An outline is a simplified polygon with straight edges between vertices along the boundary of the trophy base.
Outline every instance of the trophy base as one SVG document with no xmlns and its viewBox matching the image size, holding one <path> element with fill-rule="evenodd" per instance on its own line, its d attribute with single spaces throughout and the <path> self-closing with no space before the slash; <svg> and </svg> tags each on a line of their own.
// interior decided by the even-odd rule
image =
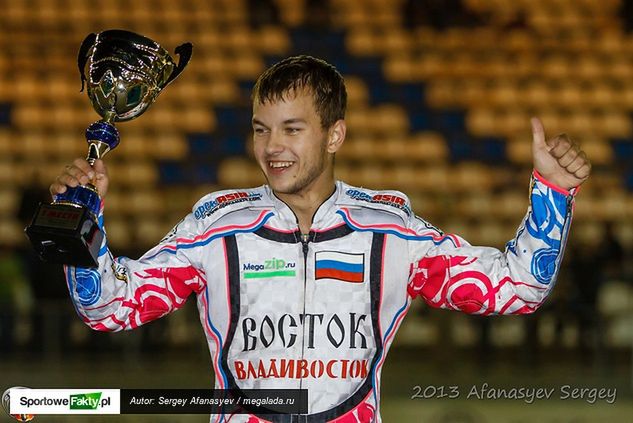
<svg viewBox="0 0 633 423">
<path fill-rule="evenodd" d="M 98 255 L 104 237 L 103 233 L 87 208 L 63 204 L 44 204 L 40 203 L 32 221 L 25 231 L 33 246 L 43 261 L 68 265 L 93 268 L 98 266 Z"/>
</svg>

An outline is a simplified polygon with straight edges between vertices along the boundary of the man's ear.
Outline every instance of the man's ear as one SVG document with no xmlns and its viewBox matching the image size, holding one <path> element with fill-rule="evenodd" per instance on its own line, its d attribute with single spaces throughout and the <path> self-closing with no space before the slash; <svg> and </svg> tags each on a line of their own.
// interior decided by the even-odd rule
<svg viewBox="0 0 633 423">
<path fill-rule="evenodd" d="M 342 145 L 344 141 L 346 133 L 346 122 L 342 119 L 338 119 L 330 128 L 328 132 L 328 142 L 327 149 L 328 153 L 336 153 Z"/>
</svg>

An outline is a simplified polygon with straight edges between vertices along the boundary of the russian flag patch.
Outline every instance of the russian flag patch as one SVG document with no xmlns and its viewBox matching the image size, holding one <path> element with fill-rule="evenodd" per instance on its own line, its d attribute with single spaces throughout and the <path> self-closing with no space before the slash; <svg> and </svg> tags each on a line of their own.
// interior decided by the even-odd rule
<svg viewBox="0 0 633 423">
<path fill-rule="evenodd" d="M 360 253 L 358 254 L 346 253 L 331 251 L 320 251 L 315 253 L 315 279 L 332 279 L 354 283 L 362 283 L 364 280 L 364 254 Z"/>
</svg>

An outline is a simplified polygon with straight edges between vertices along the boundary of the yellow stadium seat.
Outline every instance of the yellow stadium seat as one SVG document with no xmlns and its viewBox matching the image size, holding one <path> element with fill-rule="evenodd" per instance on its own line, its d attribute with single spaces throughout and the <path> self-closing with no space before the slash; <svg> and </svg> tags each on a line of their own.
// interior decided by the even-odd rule
<svg viewBox="0 0 633 423">
<path fill-rule="evenodd" d="M 358 167 L 357 172 L 358 178 L 357 180 L 358 184 L 352 184 L 357 185 L 371 187 L 377 187 L 374 189 L 385 189 L 389 187 L 390 183 L 387 173 L 385 171 L 385 167 L 378 165 L 363 165 Z"/>
<path fill-rule="evenodd" d="M 607 72 L 604 69 L 603 62 L 600 58 L 593 55 L 583 55 L 578 58 L 575 69 L 577 76 L 586 80 L 597 80 L 603 76 Z"/>
<path fill-rule="evenodd" d="M 606 111 L 599 121 L 599 126 L 604 130 L 600 132 L 605 136 L 614 137 L 625 137 L 630 136 L 632 129 L 630 118 L 626 112 L 618 110 L 612 109 Z"/>
<path fill-rule="evenodd" d="M 256 43 L 259 52 L 266 55 L 282 55 L 288 52 L 290 48 L 290 41 L 289 36 L 286 30 L 277 26 L 263 26 L 253 38 L 254 43 Z"/>
<path fill-rule="evenodd" d="M 89 148 L 85 136 L 85 131 L 83 129 L 56 129 L 55 132 L 46 133 L 46 142 L 51 144 L 50 153 L 55 158 L 68 161 L 73 159 L 76 157 L 85 157 Z"/>
<path fill-rule="evenodd" d="M 587 94 L 579 84 L 573 81 L 567 83 L 561 82 L 558 91 L 558 95 L 556 99 L 557 103 L 562 107 L 570 109 L 583 107 L 587 102 Z"/>
<path fill-rule="evenodd" d="M 449 178 L 449 171 L 447 167 L 442 164 L 420 167 L 416 169 L 419 176 L 414 179 L 418 183 L 419 190 L 432 193 L 444 194 L 452 192 L 454 188 L 450 185 Z"/>
<path fill-rule="evenodd" d="M 575 134 L 586 134 L 596 130 L 595 121 L 594 117 L 591 113 L 583 111 L 575 111 L 574 113 L 570 114 L 562 125 L 567 133 L 571 136 L 575 136 Z"/>
<path fill-rule="evenodd" d="M 530 165 L 532 162 L 532 142 L 531 135 L 525 135 L 512 138 L 506 144 L 506 155 L 511 162 L 523 165 Z"/>
<path fill-rule="evenodd" d="M 517 104 L 520 100 L 517 90 L 517 88 L 515 84 L 511 82 L 500 82 L 502 83 L 495 84 L 495 86 L 490 89 L 488 96 L 488 103 L 496 107 L 506 108 L 511 107 Z"/>
<path fill-rule="evenodd" d="M 23 157 L 35 159 L 45 157 L 48 155 L 47 146 L 43 131 L 32 131 L 20 134 L 18 144 L 20 153 Z"/>
<path fill-rule="evenodd" d="M 6 159 L 14 156 L 19 147 L 19 143 L 16 143 L 14 137 L 13 133 L 7 128 L 0 128 L 0 158 Z"/>
<path fill-rule="evenodd" d="M 237 100 L 240 96 L 239 89 L 235 81 L 234 81 L 225 77 L 211 80 L 207 87 L 202 88 L 209 91 L 209 97 L 214 104 L 231 104 Z"/>
<path fill-rule="evenodd" d="M 533 81 L 527 85 L 523 91 L 522 96 L 522 100 L 525 105 L 531 107 L 538 108 L 550 105 L 551 101 L 551 88 L 547 84 L 542 81 Z"/>
<path fill-rule="evenodd" d="M 121 216 L 117 216 L 117 214 L 108 210 L 107 219 L 105 223 L 107 236 L 109 247 L 115 256 L 119 256 L 120 255 L 116 252 L 125 249 L 129 249 L 131 245 L 135 245 L 133 232 L 134 228 L 134 224 Z"/>
<path fill-rule="evenodd" d="M 150 154 L 153 149 L 151 146 L 151 141 L 143 130 L 136 130 L 132 131 L 126 131 L 120 143 L 116 148 L 117 159 L 122 158 L 133 161 L 139 158 L 143 158 Z"/>
<path fill-rule="evenodd" d="M 387 181 L 384 188 L 395 189 L 406 192 L 415 191 L 420 188 L 419 179 L 420 175 L 415 166 L 404 164 L 393 165 L 395 166 L 386 167 L 383 171 L 383 179 Z M 367 182 L 362 185 L 372 186 Z"/>
<path fill-rule="evenodd" d="M 366 28 L 372 28 L 371 16 L 365 8 L 360 7 L 356 7 L 349 10 L 344 17 L 341 17 L 343 21 L 343 25 L 351 29 Z"/>
<path fill-rule="evenodd" d="M 0 182 L 4 186 L 9 186 L 16 182 L 15 176 L 16 176 L 14 171 L 15 165 L 11 162 L 5 159 L 0 161 Z"/>
<path fill-rule="evenodd" d="M 406 155 L 415 161 L 438 163 L 444 162 L 449 158 L 449 153 L 447 143 L 440 133 L 432 132 L 420 132 L 412 136 L 406 148 Z"/>
<path fill-rule="evenodd" d="M 488 167 L 478 162 L 463 162 L 453 167 L 449 175 L 449 183 L 453 190 L 460 192 L 470 192 L 475 186 L 478 191 L 483 192 L 490 191 L 494 183 Z"/>
<path fill-rule="evenodd" d="M 247 54 L 241 54 L 235 57 L 231 66 L 233 75 L 240 80 L 256 80 L 259 75 L 263 72 L 265 67 L 262 59 L 251 52 Z"/>
<path fill-rule="evenodd" d="M 248 159 L 235 157 L 237 158 L 225 158 L 220 164 L 218 170 L 218 184 L 224 187 L 246 188 L 261 185 L 263 182 L 263 177 L 259 168 L 256 163 Z"/>
<path fill-rule="evenodd" d="M 379 141 L 380 145 L 377 149 L 378 154 L 375 156 L 381 160 L 400 163 L 406 161 L 408 161 L 409 157 L 408 149 L 409 145 L 408 139 L 404 136 L 394 135 L 396 136 L 388 136 L 385 140 Z"/>
<path fill-rule="evenodd" d="M 408 116 L 403 107 L 395 104 L 383 104 L 376 107 L 371 113 L 373 116 L 371 120 L 372 127 L 375 132 L 387 136 L 398 136 L 405 135 L 409 129 L 409 123 Z"/>
<path fill-rule="evenodd" d="M 140 220 L 131 228 L 135 237 L 139 244 L 140 245 L 155 245 L 168 233 L 172 226 L 161 219 L 153 216 L 148 218 L 144 217 Z"/>
<path fill-rule="evenodd" d="M 479 216 L 490 216 L 494 213 L 495 205 L 494 199 L 491 194 L 483 192 L 470 192 L 466 192 L 457 199 L 456 210 L 460 216 L 471 219 L 476 218 Z"/>
<path fill-rule="evenodd" d="M 369 96 L 369 91 L 366 83 L 360 78 L 355 76 L 349 75 L 344 76 L 348 100 L 348 108 L 351 109 L 358 107 L 366 107 L 368 102 Z"/>
<path fill-rule="evenodd" d="M 376 55 L 378 53 L 378 49 L 376 45 L 376 40 L 378 37 L 371 30 L 364 26 L 359 26 L 352 29 L 346 37 L 345 41 L 346 45 L 346 49 L 351 55 L 360 57 Z"/>
<path fill-rule="evenodd" d="M 593 165 L 608 165 L 613 163 L 613 150 L 607 140 L 596 136 L 587 136 L 582 140 L 580 140 L 582 149 L 586 152 Z"/>
<path fill-rule="evenodd" d="M 373 124 L 372 120 L 372 116 L 370 116 L 371 110 L 367 107 L 358 107 L 354 108 L 350 108 L 346 114 L 346 119 L 347 127 L 348 131 L 356 136 L 364 136 L 371 132 Z"/>
<path fill-rule="evenodd" d="M 437 220 L 437 216 L 443 214 L 443 206 L 430 194 L 417 191 L 412 191 L 407 193 L 411 203 L 411 206 L 415 214 L 422 217 L 423 219 L 432 224 Z"/>
<path fill-rule="evenodd" d="M 402 54 L 406 54 L 412 51 L 413 45 L 413 41 L 411 35 L 406 31 L 401 28 L 396 27 L 381 34 L 384 39 L 384 49 L 382 52 L 385 56 L 391 53 Z"/>
<path fill-rule="evenodd" d="M 507 222 L 513 222 L 518 228 L 518 221 L 519 223 L 525 214 L 528 204 L 529 194 L 528 192 L 514 189 L 515 190 L 506 191 L 495 195 L 495 216 Z M 510 239 L 509 235 L 507 238 Z"/>
<path fill-rule="evenodd" d="M 471 108 L 466 117 L 466 125 L 470 133 L 476 136 L 487 136 L 496 134 L 496 120 L 494 111 L 490 109 L 477 109 Z"/>
<path fill-rule="evenodd" d="M 135 160 L 120 162 L 112 160 L 108 161 L 109 173 L 112 184 L 121 184 L 121 186 L 133 187 L 135 189 L 139 189 L 146 186 L 152 186 L 156 184 L 158 180 L 158 171 L 154 163 L 142 158 L 136 158 Z"/>
<path fill-rule="evenodd" d="M 189 151 L 188 145 L 185 138 L 182 134 L 166 132 L 159 132 L 150 138 L 148 153 L 154 158 L 160 160 L 180 160 L 185 159 Z"/>
<path fill-rule="evenodd" d="M 18 104 L 13 113 L 13 123 L 16 127 L 25 129 L 34 127 L 41 128 L 50 125 L 50 119 L 45 109 L 37 104 L 29 105 L 22 105 Z"/>
<path fill-rule="evenodd" d="M 161 192 L 153 187 L 149 186 L 145 189 L 143 187 L 139 186 L 132 192 L 126 195 L 124 203 L 130 214 L 137 216 L 146 216 L 150 215 L 155 216 L 161 216 L 165 210 L 164 205 L 165 201 Z"/>
<path fill-rule="evenodd" d="M 381 157 L 381 153 L 382 145 L 388 142 L 388 140 L 377 140 L 370 136 L 355 135 L 346 140 L 342 148 L 337 153 L 337 158 L 356 160 L 367 160 Z"/>
<path fill-rule="evenodd" d="M 181 114 L 178 115 L 179 123 L 176 128 L 181 129 L 182 132 L 211 132 L 216 129 L 217 125 L 215 115 L 211 109 L 206 107 L 192 107 L 188 110 L 184 110 Z"/>
<path fill-rule="evenodd" d="M 426 93 L 426 103 L 430 106 L 437 109 L 448 108 L 458 105 L 460 101 L 460 97 L 455 84 L 450 80 L 446 80 L 444 81 L 438 81 L 430 84 Z"/>
<path fill-rule="evenodd" d="M 397 53 L 393 53 L 386 57 L 383 66 L 383 72 L 385 75 L 387 80 L 394 83 L 398 83 L 411 82 L 415 80 L 415 71 L 413 62 L 410 56 L 405 51 L 399 50 L 393 50 Z"/>
<path fill-rule="evenodd" d="M 236 26 L 232 26 L 230 31 L 225 32 L 223 37 L 220 40 L 224 48 L 231 50 L 237 53 L 242 52 L 247 52 L 251 50 L 255 42 L 251 33 L 247 26 L 238 25 Z"/>
</svg>

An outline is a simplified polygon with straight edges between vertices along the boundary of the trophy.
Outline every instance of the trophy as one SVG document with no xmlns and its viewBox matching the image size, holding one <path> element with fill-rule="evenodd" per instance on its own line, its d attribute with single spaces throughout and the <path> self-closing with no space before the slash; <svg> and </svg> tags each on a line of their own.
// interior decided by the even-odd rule
<svg viewBox="0 0 633 423">
<path fill-rule="evenodd" d="M 85 134 L 89 147 L 87 160 L 91 165 L 119 144 L 119 135 L 114 122 L 131 120 L 141 115 L 154 101 L 160 92 L 182 72 L 191 58 L 192 43 L 184 43 L 174 50 L 180 57 L 177 65 L 167 51 L 155 42 L 141 35 L 123 30 L 108 30 L 103 32 L 88 35 L 81 45 L 78 55 L 78 65 L 83 89 L 86 82 L 88 95 L 93 106 L 102 119 L 90 125 Z M 91 183 L 73 188 L 68 187 L 66 192 L 55 196 L 51 204 L 40 204 L 31 223 L 25 231 L 35 249 L 44 261 L 84 267 L 96 267 L 104 234 L 98 223 L 100 200 L 96 187 Z"/>
</svg>

